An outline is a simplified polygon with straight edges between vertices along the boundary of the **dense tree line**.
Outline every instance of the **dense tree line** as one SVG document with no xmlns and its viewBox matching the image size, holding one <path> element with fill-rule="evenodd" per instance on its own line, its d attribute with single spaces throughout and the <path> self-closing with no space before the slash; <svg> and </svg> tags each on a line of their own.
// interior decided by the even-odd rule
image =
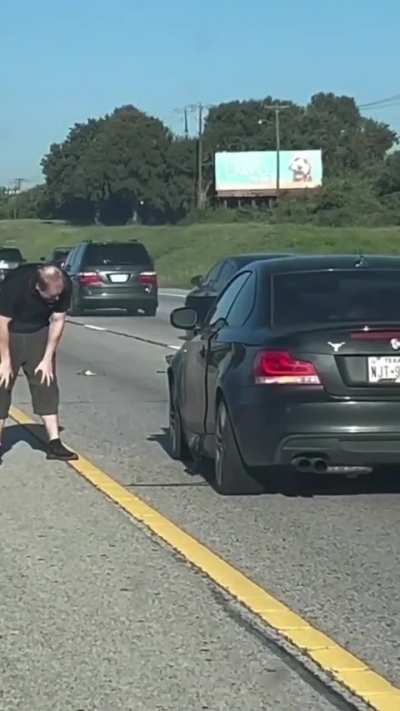
<svg viewBox="0 0 400 711">
<path fill-rule="evenodd" d="M 118 107 L 112 114 L 75 125 L 62 143 L 52 145 L 41 163 L 47 184 L 17 197 L 19 216 L 54 216 L 81 223 L 98 221 L 107 224 L 134 221 L 150 224 L 195 219 L 232 219 L 232 215 L 217 211 L 213 196 L 213 157 L 217 150 L 275 150 L 274 112 L 269 109 L 276 103 L 270 96 L 261 101 L 238 101 L 222 104 L 211 109 L 205 121 L 203 140 L 203 205 L 209 208 L 196 213 L 197 140 L 177 137 L 159 120 L 148 116 L 133 106 Z M 364 222 L 379 224 L 400 223 L 400 152 L 396 150 L 397 136 L 387 125 L 362 116 L 353 98 L 321 93 L 313 96 L 307 107 L 284 101 L 290 107 L 281 114 L 281 144 L 283 149 L 323 149 L 324 185 L 320 192 L 299 198 L 283 199 L 274 210 L 242 210 L 234 215 L 235 219 L 252 219 L 310 221 L 325 224 L 336 224 Z M 0 195 L 0 218 L 5 201 Z"/>
</svg>

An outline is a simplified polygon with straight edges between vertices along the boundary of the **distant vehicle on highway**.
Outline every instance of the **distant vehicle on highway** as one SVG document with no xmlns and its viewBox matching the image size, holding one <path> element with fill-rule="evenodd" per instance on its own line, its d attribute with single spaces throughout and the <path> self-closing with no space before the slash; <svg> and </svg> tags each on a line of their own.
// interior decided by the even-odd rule
<svg viewBox="0 0 400 711">
<path fill-rule="evenodd" d="M 192 282 L 193 288 L 186 297 L 185 306 L 196 310 L 200 324 L 204 320 L 215 301 L 226 285 L 237 272 L 249 263 L 260 260 L 281 258 L 287 256 L 291 256 L 284 253 L 250 253 L 229 256 L 217 262 L 208 272 L 205 276 L 200 275 L 193 277 Z"/>
<path fill-rule="evenodd" d="M 100 310 L 113 309 L 124 310 L 133 315 L 142 310 L 147 316 L 155 316 L 158 308 L 158 283 L 153 260 L 143 244 L 135 240 L 127 242 L 83 242 L 75 246 L 68 255 L 64 268 L 72 279 L 73 287 L 71 315 L 78 315 L 87 310 Z"/>
<path fill-rule="evenodd" d="M 68 248 L 64 247 L 58 247 L 53 250 L 49 256 L 46 261 L 49 263 L 55 264 L 61 268 L 64 268 L 65 263 L 71 250 L 71 247 Z"/>
<path fill-rule="evenodd" d="M 261 261 L 248 265 L 235 276 L 218 299 L 203 325 L 198 328 L 198 314 L 190 308 L 176 309 L 171 315 L 171 323 L 177 328 L 193 330 L 193 338 L 169 360 L 168 375 L 170 399 L 169 439 L 172 456 L 182 460 L 196 452 L 215 459 L 215 487 L 221 494 L 248 494 L 263 491 L 263 481 L 255 473 L 268 473 L 278 466 L 295 468 L 299 473 L 342 474 L 348 476 L 367 474 L 377 465 L 400 464 L 400 257 L 320 256 Z"/>
<path fill-rule="evenodd" d="M 4 280 L 7 275 L 10 271 L 15 269 L 22 265 L 26 261 L 23 257 L 19 249 L 12 247 L 0 247 L 0 282 Z"/>
</svg>

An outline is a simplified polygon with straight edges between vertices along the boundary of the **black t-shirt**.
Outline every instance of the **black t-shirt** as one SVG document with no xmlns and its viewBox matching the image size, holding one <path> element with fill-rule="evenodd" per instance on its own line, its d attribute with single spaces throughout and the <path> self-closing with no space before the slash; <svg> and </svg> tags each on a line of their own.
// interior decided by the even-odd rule
<svg viewBox="0 0 400 711">
<path fill-rule="evenodd" d="M 10 332 L 32 333 L 48 326 L 50 318 L 53 313 L 65 313 L 70 307 L 72 284 L 68 275 L 63 273 L 65 285 L 64 290 L 55 302 L 49 303 L 42 299 L 36 288 L 38 267 L 34 265 L 23 265 L 9 273 L 0 286 L 0 315 L 11 319 Z"/>
</svg>

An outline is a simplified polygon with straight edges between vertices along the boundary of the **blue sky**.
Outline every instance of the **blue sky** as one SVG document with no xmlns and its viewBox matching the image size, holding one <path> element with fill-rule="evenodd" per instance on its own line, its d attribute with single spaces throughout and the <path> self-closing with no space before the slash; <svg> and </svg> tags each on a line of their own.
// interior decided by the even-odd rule
<svg viewBox="0 0 400 711">
<path fill-rule="evenodd" d="M 36 182 L 41 178 L 40 159 L 51 143 L 63 140 L 69 127 L 76 122 L 112 111 L 115 106 L 130 103 L 164 120 L 176 130 L 182 127 L 181 117 L 173 110 L 186 104 L 201 101 L 207 104 L 239 98 L 261 98 L 269 94 L 303 103 L 320 90 L 355 96 L 360 104 L 400 93 L 398 38 L 400 22 L 400 2 L 396 0 L 311 0 L 248 1 L 243 3 L 238 0 L 85 0 L 0 0 L 0 185 L 18 176 Z M 387 121 L 400 131 L 400 104 L 395 108 L 373 112 L 374 117 Z"/>
</svg>

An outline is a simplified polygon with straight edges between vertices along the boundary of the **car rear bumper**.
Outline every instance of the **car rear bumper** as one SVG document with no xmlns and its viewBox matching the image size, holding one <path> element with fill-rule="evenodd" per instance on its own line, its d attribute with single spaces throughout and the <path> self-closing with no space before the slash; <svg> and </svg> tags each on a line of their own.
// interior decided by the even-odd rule
<svg viewBox="0 0 400 711">
<path fill-rule="evenodd" d="M 297 459 L 302 457 L 313 458 L 321 458 L 330 466 L 367 466 L 371 467 L 383 464 L 391 464 L 400 463 L 400 428 L 398 433 L 392 436 L 384 435 L 355 436 L 351 435 L 347 436 L 341 435 L 326 437 L 320 435 L 300 436 L 289 436 L 281 441 L 276 451 L 274 460 L 276 464 L 291 464 Z"/>
<path fill-rule="evenodd" d="M 99 309 L 119 309 L 146 308 L 158 306 L 158 297 L 156 292 L 149 293 L 133 291 L 131 292 L 108 294 L 89 294 L 81 293 L 79 297 L 80 307 L 84 309 L 92 310 Z"/>
<path fill-rule="evenodd" d="M 254 392 L 244 398 L 239 408 L 230 409 L 236 436 L 242 456 L 247 465 L 257 467 L 292 463 L 297 457 L 307 456 L 322 457 L 331 465 L 371 466 L 388 463 L 400 463 L 400 402 L 385 402 L 319 401 L 317 393 L 314 402 L 298 402 L 292 399 L 285 402 L 258 394 L 254 402 Z"/>
</svg>

